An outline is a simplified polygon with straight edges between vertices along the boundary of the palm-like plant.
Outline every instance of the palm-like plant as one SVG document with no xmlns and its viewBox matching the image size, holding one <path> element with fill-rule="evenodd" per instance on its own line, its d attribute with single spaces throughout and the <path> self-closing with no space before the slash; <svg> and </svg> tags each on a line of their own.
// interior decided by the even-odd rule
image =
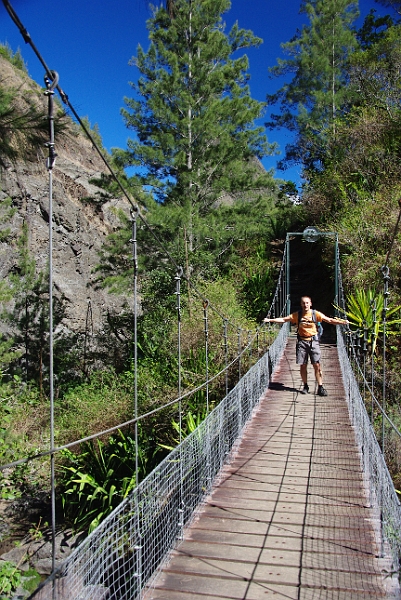
<svg viewBox="0 0 401 600">
<path fill-rule="evenodd" d="M 172 426 L 176 432 L 180 435 L 180 438 L 184 438 L 191 434 L 197 429 L 207 416 L 206 411 L 202 413 L 198 413 L 194 415 L 190 410 L 186 415 L 180 431 L 180 424 L 174 420 L 172 420 Z M 171 452 L 180 442 L 179 438 L 174 438 L 174 446 L 170 445 L 159 444 L 160 447 L 165 449 Z"/>
<path fill-rule="evenodd" d="M 374 354 L 378 337 L 384 330 L 384 295 L 376 290 L 368 288 L 367 290 L 363 289 L 358 289 L 353 293 L 348 294 L 346 300 L 347 309 L 345 312 L 353 328 L 367 331 L 368 341 L 371 345 Z M 386 329 L 386 334 L 391 336 L 400 334 L 401 314 L 401 305 L 392 306 L 390 302 L 387 308 L 385 317 Z"/>
<path fill-rule="evenodd" d="M 74 454 L 68 450 L 63 451 L 68 463 L 62 467 L 63 482 L 62 503 L 66 516 L 70 519 L 77 530 L 86 530 L 90 532 L 97 527 L 102 520 L 132 491 L 136 484 L 135 457 L 138 451 L 138 465 L 141 478 L 147 474 L 147 462 L 149 455 L 136 445 L 135 439 L 129 434 L 125 435 L 120 430 L 117 435 L 110 438 L 107 445 L 99 440 L 95 443 L 91 441 L 83 444 L 81 454 Z"/>
</svg>

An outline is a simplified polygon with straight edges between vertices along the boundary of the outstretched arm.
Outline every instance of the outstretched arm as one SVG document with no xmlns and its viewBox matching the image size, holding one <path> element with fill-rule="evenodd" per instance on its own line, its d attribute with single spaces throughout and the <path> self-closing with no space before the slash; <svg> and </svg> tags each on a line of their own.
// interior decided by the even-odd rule
<svg viewBox="0 0 401 600">
<path fill-rule="evenodd" d="M 326 322 L 333 325 L 345 325 L 349 324 L 349 321 L 347 319 L 343 319 L 335 317 L 326 317 L 328 316 L 322 314 L 322 321 Z"/>
<path fill-rule="evenodd" d="M 269 318 L 265 318 L 263 321 L 267 323 L 271 323 L 269 322 L 276 323 L 282 323 L 289 322 L 291 319 L 291 315 L 289 315 L 285 317 Z"/>
</svg>

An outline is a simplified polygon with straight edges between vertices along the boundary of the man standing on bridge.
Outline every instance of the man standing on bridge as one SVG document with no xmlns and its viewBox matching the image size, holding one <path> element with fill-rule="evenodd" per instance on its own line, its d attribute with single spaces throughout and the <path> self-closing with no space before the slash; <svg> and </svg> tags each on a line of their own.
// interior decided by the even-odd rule
<svg viewBox="0 0 401 600">
<path fill-rule="evenodd" d="M 309 356 L 313 366 L 318 387 L 318 396 L 327 396 L 327 392 L 323 385 L 322 374 L 320 366 L 321 353 L 317 325 L 318 322 L 326 322 L 333 325 L 348 324 L 349 320 L 329 317 L 318 311 L 314 311 L 315 319 L 313 318 L 312 307 L 312 299 L 308 296 L 301 297 L 301 310 L 284 317 L 270 318 L 265 318 L 264 322 L 282 323 L 289 322 L 297 326 L 296 363 L 300 365 L 300 373 L 303 384 L 302 394 L 309 394 L 309 387 L 307 381 L 307 365 Z M 301 317 L 299 321 L 299 313 Z"/>
</svg>

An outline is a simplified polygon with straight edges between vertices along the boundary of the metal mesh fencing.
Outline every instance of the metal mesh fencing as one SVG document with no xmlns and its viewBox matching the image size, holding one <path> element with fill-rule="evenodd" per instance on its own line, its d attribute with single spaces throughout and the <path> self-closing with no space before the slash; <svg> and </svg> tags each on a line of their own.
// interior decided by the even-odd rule
<svg viewBox="0 0 401 600">
<path fill-rule="evenodd" d="M 377 440 L 372 423 L 367 411 L 365 402 L 360 389 L 369 390 L 374 401 L 373 393 L 357 360 L 357 353 L 350 336 L 346 339 L 344 333 L 337 328 L 337 345 L 344 383 L 344 387 L 351 421 L 354 428 L 357 441 L 360 451 L 362 467 L 371 506 L 380 525 L 376 532 L 381 549 L 381 555 L 389 559 L 391 563 L 390 570 L 400 576 L 401 562 L 401 506 L 381 448 Z M 340 268 L 340 259 L 337 255 L 339 279 L 339 304 L 344 311 L 346 306 Z M 354 360 L 355 366 L 351 364 L 350 357 Z M 357 376 L 363 381 L 358 383 Z"/>
<path fill-rule="evenodd" d="M 338 330 L 337 337 L 337 345 L 351 422 L 354 428 L 357 441 L 361 455 L 361 461 L 371 505 L 381 527 L 378 532 L 382 555 L 390 554 L 392 569 L 396 572 L 400 570 L 401 546 L 401 507 L 391 477 L 368 415 L 363 398 L 350 361 L 342 333 Z"/>
<path fill-rule="evenodd" d="M 289 332 L 289 325 L 285 324 L 267 353 L 254 365 L 193 433 L 186 438 L 138 486 L 75 550 L 68 558 L 30 598 L 40 600 L 69 597 L 78 600 L 119 600 L 141 598 L 144 587 L 149 585 L 176 542 L 182 537 L 183 529 L 192 519 L 197 508 L 210 492 L 212 486 L 222 467 L 229 459 L 231 453 L 254 409 L 257 405 L 283 352 Z"/>
</svg>

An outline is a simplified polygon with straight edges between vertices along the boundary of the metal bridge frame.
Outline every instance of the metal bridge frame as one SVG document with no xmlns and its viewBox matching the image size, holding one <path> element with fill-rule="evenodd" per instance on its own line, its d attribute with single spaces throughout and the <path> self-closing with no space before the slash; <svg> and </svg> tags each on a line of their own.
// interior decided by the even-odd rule
<svg viewBox="0 0 401 600">
<path fill-rule="evenodd" d="M 291 314 L 290 283 L 290 238 L 296 236 L 301 236 L 307 241 L 312 243 L 317 241 L 321 237 L 334 237 L 335 245 L 335 262 L 334 260 L 335 272 L 334 280 L 335 287 L 334 304 L 338 307 L 339 293 L 339 276 L 338 253 L 338 232 L 323 232 L 312 226 L 308 226 L 303 232 L 288 232 L 286 236 L 286 271 L 287 299 L 287 315 Z"/>
</svg>

